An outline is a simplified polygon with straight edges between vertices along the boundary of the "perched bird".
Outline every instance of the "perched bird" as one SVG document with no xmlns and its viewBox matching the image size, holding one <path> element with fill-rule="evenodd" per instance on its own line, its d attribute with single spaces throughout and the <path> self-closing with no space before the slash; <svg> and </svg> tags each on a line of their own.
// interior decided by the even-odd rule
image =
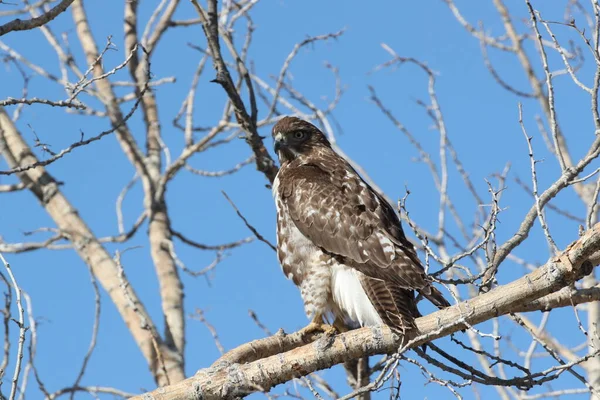
<svg viewBox="0 0 600 400">
<path fill-rule="evenodd" d="M 273 128 L 274 147 L 281 165 L 273 185 L 273 191 L 277 212 L 277 254 L 284 274 L 300 288 L 306 314 L 312 320 L 304 330 L 307 334 L 318 331 L 330 332 L 345 330 L 349 327 L 385 325 L 402 335 L 414 327 L 414 318 L 420 316 L 416 306 L 415 290 L 440 308 L 450 305 L 428 278 L 412 244 L 405 236 L 398 216 L 390 204 L 368 185 L 348 163 L 334 151 L 325 135 L 316 127 L 310 123 L 294 117 L 283 117 Z M 334 326 L 326 324 L 326 318 L 330 318 Z"/>
</svg>

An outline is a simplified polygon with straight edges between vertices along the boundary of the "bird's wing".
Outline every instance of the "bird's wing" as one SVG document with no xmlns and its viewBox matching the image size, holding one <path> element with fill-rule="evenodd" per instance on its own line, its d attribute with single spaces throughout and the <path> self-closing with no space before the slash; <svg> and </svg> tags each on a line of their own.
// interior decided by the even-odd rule
<svg viewBox="0 0 600 400">
<path fill-rule="evenodd" d="M 411 289 L 420 289 L 428 286 L 426 276 L 412 245 L 404 236 L 398 218 L 390 205 L 373 191 L 349 165 L 331 167 L 314 164 L 306 164 L 287 170 L 279 185 L 280 195 L 291 218 L 303 235 L 310 239 L 313 243 L 332 255 L 343 259 L 345 264 L 357 269 L 369 277 L 391 281 L 404 288 Z"/>
</svg>

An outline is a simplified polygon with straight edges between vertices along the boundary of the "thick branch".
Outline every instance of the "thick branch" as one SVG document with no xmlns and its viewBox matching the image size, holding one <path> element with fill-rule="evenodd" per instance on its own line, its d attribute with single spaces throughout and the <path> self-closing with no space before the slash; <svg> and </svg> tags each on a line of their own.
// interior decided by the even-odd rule
<svg viewBox="0 0 600 400">
<path fill-rule="evenodd" d="M 138 85 L 136 89 L 138 95 L 142 96 L 142 105 L 147 132 L 147 154 L 145 158 L 128 127 L 123 124 L 116 132 L 120 145 L 142 179 L 145 196 L 145 207 L 148 211 L 149 219 L 149 234 L 151 253 L 160 285 L 163 310 L 166 322 L 165 344 L 178 352 L 176 372 L 169 376 L 172 383 L 184 377 L 183 355 L 184 337 L 183 290 L 178 274 L 176 265 L 168 250 L 171 239 L 169 221 L 166 204 L 162 196 L 156 196 L 157 183 L 160 179 L 161 160 L 160 153 L 161 149 L 160 126 L 155 96 L 149 91 L 141 92 L 141 85 L 148 70 L 148 54 L 140 61 L 134 53 L 132 68 L 132 75 Z M 88 62 L 92 67 L 92 71 L 95 77 L 101 76 L 103 72 L 102 64 L 98 62 L 98 50 L 92 35 L 87 17 L 81 0 L 76 0 L 72 8 L 78 34 Z M 122 124 L 123 117 L 119 107 L 115 93 L 109 81 L 104 79 L 95 82 L 113 126 Z M 136 43 L 136 1 L 126 6 L 126 44 L 131 51 Z"/>
<path fill-rule="evenodd" d="M 0 26 L 0 36 L 1 36 L 12 31 L 19 31 L 35 29 L 51 21 L 68 8 L 74 0 L 62 0 L 61 2 L 47 12 L 37 17 L 27 20 L 16 19 Z"/>
<path fill-rule="evenodd" d="M 142 178 L 143 185 L 149 185 L 148 178 L 148 174 L 142 153 L 127 126 L 124 122 L 124 118 L 118 104 L 117 98 L 109 81 L 105 79 L 99 79 L 95 81 L 98 92 L 113 126 L 118 126 L 116 133 L 119 142 L 123 150 Z M 74 21 L 76 26 L 79 39 L 86 56 L 86 60 L 91 67 L 92 73 L 95 78 L 104 75 L 104 70 L 100 61 L 98 49 L 90 28 L 87 16 L 83 7 L 82 0 L 77 0 L 73 2 L 72 11 Z"/>
<path fill-rule="evenodd" d="M 281 334 L 245 345 L 227 354 L 210 368 L 200 370 L 195 376 L 178 383 L 133 399 L 151 398 L 156 400 L 191 399 L 217 399 L 241 397 L 256 391 L 267 391 L 276 385 L 343 362 L 368 355 L 396 352 L 400 345 L 387 326 L 357 329 L 334 337 L 323 337 L 316 342 L 298 347 L 293 346 L 299 342 L 299 333 L 288 335 Z M 417 319 L 417 336 L 410 343 L 410 347 L 415 347 L 473 325 L 516 310 L 519 306 L 554 292 L 580 279 L 591 272 L 594 266 L 600 264 L 600 258 L 596 253 L 600 248 L 600 224 L 597 224 L 577 241 L 572 244 L 559 256 L 550 260 L 543 266 L 517 280 L 454 306 Z"/>
<path fill-rule="evenodd" d="M 114 303 L 143 354 L 159 386 L 168 382 L 158 365 L 156 347 L 160 351 L 170 378 L 174 381 L 183 378 L 183 371 L 180 367 L 181 358 L 166 347 L 158 335 L 149 315 L 130 286 L 129 290 L 130 302 L 120 285 L 118 267 L 110 255 L 81 218 L 76 210 L 62 193 L 56 181 L 42 166 L 19 173 L 19 177 L 23 182 L 39 200 L 44 208 L 53 219 L 60 231 L 68 233 L 69 239 L 84 262 L 89 265 L 95 275 Z M 5 110 L 0 107 L 0 151 L 9 166 L 13 168 L 38 162 L 30 148 L 25 142 Z M 140 315 L 146 319 L 148 329 L 144 329 L 140 323 Z M 153 338 L 158 342 L 156 346 L 153 345 Z M 129 306 L 132 301 L 135 307 Z"/>
<path fill-rule="evenodd" d="M 595 287 L 576 290 L 571 287 L 565 287 L 559 291 L 530 302 L 519 305 L 513 312 L 549 311 L 556 308 L 573 306 L 586 303 L 600 301 L 600 287 Z"/>
<path fill-rule="evenodd" d="M 181 358 L 181 369 L 183 370 L 183 356 L 185 341 L 185 322 L 183 302 L 183 286 L 178 274 L 177 266 L 169 250 L 172 246 L 169 214 L 163 191 L 158 191 L 162 165 L 161 154 L 161 128 L 156 97 L 152 91 L 146 91 L 142 93 L 144 80 L 147 73 L 149 53 L 139 61 L 136 53 L 129 67 L 132 77 L 137 84 L 136 89 L 136 96 L 142 96 L 142 106 L 144 122 L 146 127 L 146 153 L 145 164 L 150 184 L 144 185 L 145 203 L 149 217 L 149 228 L 150 250 L 160 286 L 161 303 L 165 320 L 165 338 L 166 344 L 179 353 Z M 137 1 L 125 4 L 125 40 L 128 51 L 134 51 L 138 43 L 137 32 Z M 178 0 L 173 0 L 170 4 L 168 13 L 163 18 L 169 19 L 178 4 Z M 158 34 L 153 36 L 155 45 L 164 29 Z M 167 26 L 164 21 L 161 26 Z"/>
<path fill-rule="evenodd" d="M 185 322 L 183 298 L 184 297 L 183 286 L 178 271 L 176 263 L 169 249 L 173 247 L 170 221 L 164 200 L 160 203 L 155 205 L 155 209 L 151 214 L 148 233 L 149 237 L 151 254 L 159 282 L 162 308 L 165 319 L 165 342 L 180 354 L 182 371 L 184 360 L 183 356 L 185 341 Z"/>
</svg>

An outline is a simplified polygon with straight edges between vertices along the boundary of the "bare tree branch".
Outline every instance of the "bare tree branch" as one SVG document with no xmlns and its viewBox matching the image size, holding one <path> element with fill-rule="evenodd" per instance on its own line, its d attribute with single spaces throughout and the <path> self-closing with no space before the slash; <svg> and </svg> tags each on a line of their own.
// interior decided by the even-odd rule
<svg viewBox="0 0 600 400">
<path fill-rule="evenodd" d="M 222 56 L 219 40 L 219 33 L 217 5 L 217 0 L 208 0 L 208 10 L 203 10 L 196 0 L 190 0 L 198 12 L 211 53 L 214 66 L 217 72 L 214 82 L 220 84 L 226 92 L 234 108 L 236 117 L 238 122 L 246 133 L 246 139 L 253 151 L 256 157 L 256 162 L 258 170 L 264 174 L 271 183 L 274 179 L 278 169 L 264 146 L 262 139 L 257 131 L 256 120 L 256 115 L 250 116 L 237 90 Z"/>
<path fill-rule="evenodd" d="M 69 238 L 82 259 L 88 264 L 103 287 L 109 294 L 139 347 L 159 384 L 165 383 L 167 378 L 157 367 L 156 360 L 156 353 L 151 343 L 152 333 L 156 328 L 151 325 L 149 330 L 140 326 L 137 314 L 130 306 L 122 291 L 112 289 L 119 286 L 118 277 L 118 268 L 108 253 L 60 190 L 56 181 L 42 166 L 27 169 L 18 176 L 26 185 L 30 186 L 30 190 L 38 199 L 57 225 L 59 229 L 65 232 L 69 232 Z M 22 165 L 31 165 L 39 162 L 24 141 L 9 117 L 4 110 L 0 110 L 0 148 L 3 156 L 11 168 L 18 168 Z M 183 372 L 179 367 L 178 357 L 160 341 L 158 347 L 167 361 L 168 373 L 173 375 L 173 381 L 183 378 Z M 147 321 L 152 321 L 134 292 L 130 290 L 130 294 L 139 312 L 146 316 Z"/>
<path fill-rule="evenodd" d="M 278 384 L 300 376 L 366 355 L 400 352 L 463 329 L 468 325 L 473 325 L 503 314 L 509 313 L 519 304 L 540 298 L 576 281 L 589 274 L 600 261 L 600 224 L 597 224 L 558 256 L 549 260 L 545 265 L 519 279 L 462 303 L 420 318 L 416 319 L 417 331 L 408 343 L 400 343 L 387 327 L 364 328 L 332 337 L 322 336 L 314 344 L 303 345 L 302 334 L 278 335 L 245 345 L 226 354 L 209 369 L 201 370 L 194 376 L 176 384 L 144 395 L 159 400 L 167 400 L 188 398 L 197 399 L 212 399 L 235 398 L 257 391 L 266 391 Z M 142 396 L 132 398 L 141 400 Z"/>
<path fill-rule="evenodd" d="M 23 21 L 24 20 L 17 19 L 0 26 L 0 37 L 10 32 L 15 31 L 31 30 L 41 26 L 51 21 L 67 9 L 74 0 L 62 0 L 61 2 L 45 13 L 38 17 Z"/>
</svg>

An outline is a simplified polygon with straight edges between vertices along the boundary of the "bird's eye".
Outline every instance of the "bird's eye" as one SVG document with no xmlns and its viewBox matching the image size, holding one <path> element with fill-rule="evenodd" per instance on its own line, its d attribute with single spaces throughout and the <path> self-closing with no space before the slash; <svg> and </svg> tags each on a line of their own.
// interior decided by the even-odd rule
<svg viewBox="0 0 600 400">
<path fill-rule="evenodd" d="M 304 131 L 295 131 L 293 135 L 295 139 L 299 140 L 303 139 L 306 135 Z"/>
</svg>

